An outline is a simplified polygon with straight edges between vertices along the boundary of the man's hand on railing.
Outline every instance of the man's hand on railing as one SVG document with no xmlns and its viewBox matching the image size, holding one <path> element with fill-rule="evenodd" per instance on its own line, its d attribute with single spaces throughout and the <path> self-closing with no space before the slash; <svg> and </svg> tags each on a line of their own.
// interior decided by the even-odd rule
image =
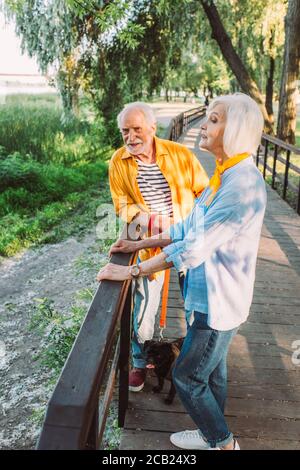
<svg viewBox="0 0 300 470">
<path fill-rule="evenodd" d="M 137 245 L 137 241 L 133 241 L 121 239 L 119 239 L 110 247 L 109 256 L 112 256 L 112 254 L 118 252 L 129 253 L 133 253 L 138 250 Z"/>
</svg>

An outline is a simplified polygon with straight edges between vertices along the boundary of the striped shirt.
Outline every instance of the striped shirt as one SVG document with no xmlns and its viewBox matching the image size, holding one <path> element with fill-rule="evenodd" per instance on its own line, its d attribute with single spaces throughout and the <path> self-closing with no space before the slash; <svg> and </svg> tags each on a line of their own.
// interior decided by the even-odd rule
<svg viewBox="0 0 300 470">
<path fill-rule="evenodd" d="M 156 163 L 152 164 L 146 164 L 137 159 L 136 159 L 138 166 L 137 182 L 142 195 L 145 202 L 150 209 L 151 212 L 159 213 L 171 217 L 173 216 L 173 212 L 171 192 L 169 185 L 158 166 Z"/>
</svg>

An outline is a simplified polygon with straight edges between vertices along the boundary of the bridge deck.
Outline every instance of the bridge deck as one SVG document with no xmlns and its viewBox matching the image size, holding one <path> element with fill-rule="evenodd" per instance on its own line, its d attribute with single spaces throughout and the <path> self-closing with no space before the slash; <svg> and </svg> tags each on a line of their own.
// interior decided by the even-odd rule
<svg viewBox="0 0 300 470">
<path fill-rule="evenodd" d="M 268 202 L 259 251 L 254 297 L 248 322 L 242 326 L 232 343 L 228 359 L 228 395 L 226 415 L 230 428 L 238 439 L 242 449 L 300 449 L 300 365 L 294 364 L 292 360 L 293 353 L 300 360 L 293 342 L 299 341 L 297 349 L 300 349 L 300 256 L 299 252 L 300 238 L 300 218 L 276 193 L 268 187 Z M 132 449 L 159 450 L 174 449 L 169 440 L 170 433 L 186 429 L 195 429 L 195 425 L 182 406 L 177 395 L 172 406 L 165 405 L 163 399 L 169 389 L 169 383 L 165 383 L 165 388 L 162 394 L 153 394 L 151 390 L 156 380 L 149 376 L 143 392 L 131 394 L 125 425 L 122 434 L 120 449 Z M 185 327 L 183 305 L 177 281 L 176 273 L 172 271 L 168 310 L 167 327 L 165 337 L 176 338 L 185 335 Z M 200 159 L 210 176 L 214 168 L 214 158 L 198 150 L 199 136 L 199 123 L 185 134 L 182 140 Z"/>
</svg>

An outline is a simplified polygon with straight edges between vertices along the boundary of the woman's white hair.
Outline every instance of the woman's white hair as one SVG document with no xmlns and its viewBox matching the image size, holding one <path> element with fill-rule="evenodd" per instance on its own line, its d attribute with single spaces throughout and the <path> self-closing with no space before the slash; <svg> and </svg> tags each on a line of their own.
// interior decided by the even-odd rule
<svg viewBox="0 0 300 470">
<path fill-rule="evenodd" d="M 229 156 L 247 152 L 251 154 L 255 153 L 261 140 L 262 133 L 264 126 L 264 119 L 261 111 L 257 103 L 252 98 L 245 94 L 241 93 L 237 93 L 229 95 L 225 95 L 215 98 L 210 104 L 207 110 L 208 114 L 213 108 L 220 104 L 224 106 L 226 115 L 226 121 L 223 139 L 223 145 L 225 153 Z"/>
<path fill-rule="evenodd" d="M 136 101 L 138 102 L 133 102 L 125 105 L 125 106 L 120 113 L 119 113 L 117 117 L 117 121 L 119 129 L 121 129 L 122 125 L 122 121 L 126 114 L 131 111 L 133 110 L 141 112 L 144 116 L 147 123 L 150 125 L 156 124 L 156 119 L 153 110 L 151 106 L 143 102 L 140 102 Z"/>
</svg>

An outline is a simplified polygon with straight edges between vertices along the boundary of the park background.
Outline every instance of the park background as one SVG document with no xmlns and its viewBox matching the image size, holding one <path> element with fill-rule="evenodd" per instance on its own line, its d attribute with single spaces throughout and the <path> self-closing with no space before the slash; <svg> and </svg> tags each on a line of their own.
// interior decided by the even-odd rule
<svg viewBox="0 0 300 470">
<path fill-rule="evenodd" d="M 300 2 L 277 0 L 206 1 L 194 0 L 105 0 L 9 0 L 1 2 L 0 121 L 0 235 L 1 291 L 4 301 L 1 307 L 0 340 L 5 339 L 6 352 L 0 360 L 2 374 L 0 448 L 34 448 L 47 403 L 94 293 L 96 272 L 107 259 L 107 251 L 114 238 L 96 241 L 97 206 L 111 202 L 107 177 L 108 160 L 121 143 L 115 117 L 125 103 L 139 99 L 153 105 L 159 121 L 158 135 L 163 136 L 169 120 L 181 111 L 198 106 L 220 94 L 243 91 L 253 96 L 260 105 L 265 117 L 265 131 L 299 147 L 300 143 L 299 54 Z M 105 438 L 107 448 L 117 447 L 119 436 L 114 407 L 112 407 Z M 22 51 L 33 58 L 30 62 L 19 54 L 17 61 L 7 60 L 13 53 L 9 46 L 14 39 L 13 29 L 19 38 Z M 14 271 L 20 280 L 12 287 L 9 282 Z M 291 172 L 291 179 L 299 186 L 299 176 Z M 291 155 L 291 161 L 299 166 L 299 156 Z M 289 194 L 289 203 L 295 208 L 294 195 Z"/>
</svg>

